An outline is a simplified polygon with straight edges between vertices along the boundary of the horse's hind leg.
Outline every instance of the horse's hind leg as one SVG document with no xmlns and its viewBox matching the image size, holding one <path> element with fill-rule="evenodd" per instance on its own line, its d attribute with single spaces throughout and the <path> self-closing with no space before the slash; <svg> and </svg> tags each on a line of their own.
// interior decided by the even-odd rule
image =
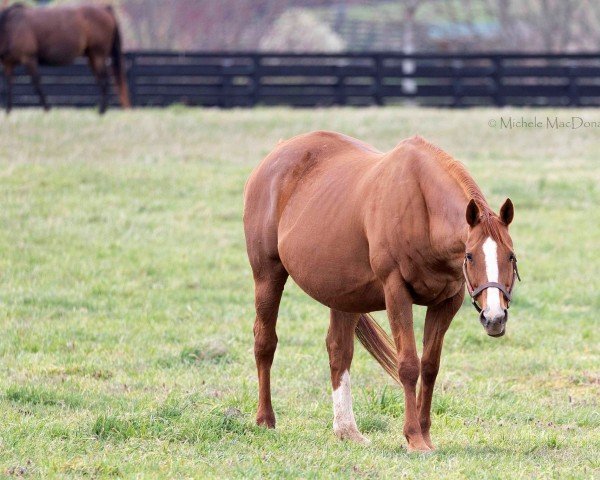
<svg viewBox="0 0 600 480">
<path fill-rule="evenodd" d="M 88 56 L 90 67 L 96 77 L 100 91 L 99 114 L 104 114 L 107 108 L 108 102 L 109 74 L 106 62 L 106 57 L 99 54 L 90 53 Z"/>
<path fill-rule="evenodd" d="M 256 423 L 271 428 L 275 428 L 275 415 L 272 407 L 270 385 L 270 372 L 278 340 L 276 333 L 276 324 L 281 297 L 288 274 L 284 267 L 278 260 L 270 259 L 263 259 L 258 266 L 253 264 L 255 287 L 255 301 L 256 317 L 254 325 L 254 351 L 258 374 L 259 390 L 259 400 Z"/>
<path fill-rule="evenodd" d="M 38 69 L 38 64 L 35 59 L 31 59 L 24 63 L 31 78 L 32 83 L 36 92 L 45 111 L 49 111 L 49 106 L 47 102 L 41 86 L 41 81 Z"/>
<path fill-rule="evenodd" d="M 353 356 L 355 329 L 360 315 L 331 310 L 330 317 L 330 324 L 326 342 L 329 358 L 333 391 L 332 396 L 333 400 L 334 420 L 333 424 L 334 432 L 340 439 L 346 439 L 365 444 L 371 443 L 358 430 L 353 412 L 350 379 L 349 372 Z"/>
</svg>

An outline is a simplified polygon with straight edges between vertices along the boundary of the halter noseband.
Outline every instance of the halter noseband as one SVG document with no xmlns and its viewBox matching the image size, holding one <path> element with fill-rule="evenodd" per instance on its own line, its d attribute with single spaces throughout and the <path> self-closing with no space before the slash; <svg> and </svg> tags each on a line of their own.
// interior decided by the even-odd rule
<svg viewBox="0 0 600 480">
<path fill-rule="evenodd" d="M 513 256 L 511 262 L 513 265 L 513 277 L 509 289 L 507 290 L 504 285 L 496 282 L 488 282 L 481 285 L 474 289 L 472 286 L 467 274 L 467 264 L 468 258 L 465 254 L 465 258 L 463 264 L 463 274 L 466 282 L 467 290 L 471 298 L 471 301 L 473 305 L 478 312 L 482 312 L 482 309 L 477 302 L 476 297 L 485 290 L 489 288 L 497 288 L 502 292 L 507 302 L 507 310 L 509 307 L 512 296 L 512 292 L 516 279 L 521 280 L 517 266 L 517 259 Z"/>
</svg>

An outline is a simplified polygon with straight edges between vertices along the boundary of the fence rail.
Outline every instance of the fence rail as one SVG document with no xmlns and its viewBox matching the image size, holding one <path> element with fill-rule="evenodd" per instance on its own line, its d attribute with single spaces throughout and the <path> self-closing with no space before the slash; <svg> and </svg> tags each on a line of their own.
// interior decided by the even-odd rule
<svg viewBox="0 0 600 480">
<path fill-rule="evenodd" d="M 559 106 L 600 106 L 600 54 L 527 54 L 515 53 L 493 54 L 423 54 L 407 55 L 387 53 L 308 54 L 162 52 L 139 51 L 126 53 L 127 76 L 133 104 L 137 106 L 165 106 L 176 103 L 191 105 L 230 107 L 248 107 L 258 105 L 326 106 L 335 105 L 380 105 L 410 103 L 419 105 L 457 107 L 494 105 Z M 97 104 L 98 92 L 94 79 L 85 62 L 80 60 L 69 67 L 42 67 L 42 83 L 52 105 L 83 107 Z M 19 69 L 14 88 L 15 106 L 38 106 L 38 99 L 23 71 Z M 110 101 L 116 105 L 116 95 Z"/>
</svg>

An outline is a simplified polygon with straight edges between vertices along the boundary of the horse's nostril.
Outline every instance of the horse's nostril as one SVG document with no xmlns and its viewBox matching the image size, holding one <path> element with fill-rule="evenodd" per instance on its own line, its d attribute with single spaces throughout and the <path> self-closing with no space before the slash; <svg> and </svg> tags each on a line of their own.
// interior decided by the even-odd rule
<svg viewBox="0 0 600 480">
<path fill-rule="evenodd" d="M 480 321 L 485 327 L 492 326 L 502 325 L 506 323 L 507 319 L 507 313 L 506 309 L 499 311 L 491 313 L 489 307 L 480 313 Z"/>
</svg>

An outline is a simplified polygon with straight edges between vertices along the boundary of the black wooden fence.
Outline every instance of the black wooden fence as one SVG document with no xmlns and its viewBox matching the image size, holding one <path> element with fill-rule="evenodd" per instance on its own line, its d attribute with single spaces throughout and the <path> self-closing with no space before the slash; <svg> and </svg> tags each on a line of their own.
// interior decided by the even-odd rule
<svg viewBox="0 0 600 480">
<path fill-rule="evenodd" d="M 600 106 L 600 54 L 425 54 L 407 55 L 388 53 L 310 54 L 208 53 L 144 52 L 126 53 L 127 76 L 133 104 L 137 106 L 164 106 L 176 103 L 195 105 L 229 107 L 263 105 L 325 106 L 336 105 L 383 105 L 405 103 L 420 105 L 457 107 L 493 105 L 564 106 Z M 98 92 L 94 78 L 82 59 L 70 67 L 42 67 L 43 85 L 52 105 L 83 107 L 97 103 Z M 20 70 L 14 88 L 16 106 L 38 105 L 38 100 L 24 72 Z M 117 103 L 114 94 L 111 103 Z"/>
</svg>

